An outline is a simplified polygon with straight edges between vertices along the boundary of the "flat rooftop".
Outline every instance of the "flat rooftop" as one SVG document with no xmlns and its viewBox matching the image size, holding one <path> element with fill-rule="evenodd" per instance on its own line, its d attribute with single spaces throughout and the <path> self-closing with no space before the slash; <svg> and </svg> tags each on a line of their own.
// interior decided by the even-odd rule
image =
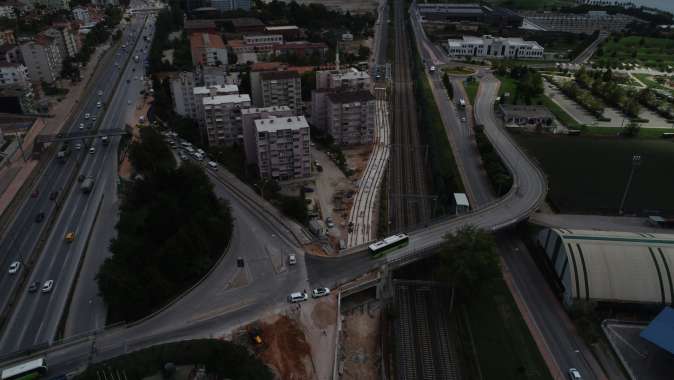
<svg viewBox="0 0 674 380">
<path fill-rule="evenodd" d="M 272 117 L 263 119 L 259 119 L 254 121 L 257 132 L 275 132 L 279 130 L 284 130 L 288 129 L 293 130 L 298 130 L 304 128 L 310 128 L 304 116 L 289 116 L 287 117 Z"/>
</svg>

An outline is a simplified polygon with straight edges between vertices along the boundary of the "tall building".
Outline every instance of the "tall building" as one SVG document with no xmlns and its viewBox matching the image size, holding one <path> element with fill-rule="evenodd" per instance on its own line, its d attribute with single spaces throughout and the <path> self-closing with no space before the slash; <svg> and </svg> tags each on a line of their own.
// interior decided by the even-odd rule
<svg viewBox="0 0 674 380">
<path fill-rule="evenodd" d="M 263 72 L 259 73 L 259 82 L 255 87 L 251 86 L 254 98 L 254 104 L 261 107 L 280 106 L 286 105 L 292 109 L 295 114 L 300 114 L 302 110 L 301 89 L 301 79 L 298 73 L 294 71 L 271 71 L 269 72 Z"/>
<path fill-rule="evenodd" d="M 202 98 L 204 118 L 204 123 L 209 144 L 214 145 L 224 144 L 229 145 L 236 143 L 242 140 L 241 109 L 248 108 L 251 106 L 250 97 L 248 94 L 239 94 L 235 95 L 223 95 Z"/>
<path fill-rule="evenodd" d="M 520 38 L 509 38 L 495 37 L 486 35 L 481 38 L 470 36 L 463 36 L 462 40 L 454 39 L 448 39 L 448 52 L 450 57 L 474 57 L 497 58 L 534 59 L 543 59 L 544 48 L 534 41 L 525 41 Z"/>
<path fill-rule="evenodd" d="M 59 76 L 61 71 L 63 58 L 57 43 L 56 39 L 41 34 L 36 36 L 34 40 L 23 43 L 20 47 L 21 54 L 30 74 L 31 81 L 36 82 L 43 81 L 47 83 L 53 83 Z"/>
<path fill-rule="evenodd" d="M 214 86 L 205 86 L 193 87 L 192 96 L 189 100 L 191 102 L 190 107 L 191 114 L 188 116 L 197 121 L 200 125 L 204 125 L 203 99 L 206 97 L 211 97 L 223 95 L 234 95 L 239 93 L 237 85 L 216 85 Z"/>
<path fill-rule="evenodd" d="M 229 85 L 227 82 L 226 70 L 220 67 L 200 66 L 195 69 L 195 72 L 181 72 L 170 79 L 170 87 L 172 98 L 174 111 L 181 116 L 188 117 L 198 120 L 197 106 L 201 104 L 194 99 L 194 89 L 198 87 L 208 87 L 225 86 Z M 232 93 L 230 86 L 224 94 Z M 235 89 L 234 93 L 238 93 L 238 88 Z"/>
<path fill-rule="evenodd" d="M 257 161 L 260 178 L 280 181 L 306 177 L 310 176 L 311 157 L 310 152 L 310 127 L 303 116 L 293 116 L 291 117 L 271 117 L 254 121 L 256 135 Z"/>
<path fill-rule="evenodd" d="M 22 64 L 14 63 L 6 63 L 0 62 L 0 88 L 9 85 L 18 85 L 29 86 L 30 79 L 27 67 Z"/>
<path fill-rule="evenodd" d="M 222 39 L 219 35 L 211 33 L 192 33 L 190 36 L 190 44 L 193 64 L 196 66 L 202 65 L 213 66 L 227 65 L 228 60 L 226 47 Z"/>
<path fill-rule="evenodd" d="M 247 164 L 257 163 L 256 132 L 254 121 L 260 119 L 275 117 L 284 117 L 293 116 L 293 112 L 288 106 L 273 106 L 271 107 L 241 109 L 241 120 L 246 158 Z"/>
<path fill-rule="evenodd" d="M 344 146 L 370 144 L 374 141 L 375 117 L 375 97 L 368 91 L 363 90 L 359 91 L 334 92 L 327 95 L 326 118 L 326 126 L 325 130 L 334 138 L 335 143 Z"/>
<path fill-rule="evenodd" d="M 47 29 L 41 33 L 54 39 L 60 50 L 64 59 L 66 56 L 73 57 L 78 53 L 79 49 L 75 33 L 74 33 L 70 24 L 66 23 L 62 23 Z"/>
<path fill-rule="evenodd" d="M 337 70 L 324 70 L 316 72 L 316 89 L 336 89 L 357 90 L 368 89 L 372 80 L 366 71 L 361 71 L 355 68 L 349 68 L 351 69 Z"/>
</svg>

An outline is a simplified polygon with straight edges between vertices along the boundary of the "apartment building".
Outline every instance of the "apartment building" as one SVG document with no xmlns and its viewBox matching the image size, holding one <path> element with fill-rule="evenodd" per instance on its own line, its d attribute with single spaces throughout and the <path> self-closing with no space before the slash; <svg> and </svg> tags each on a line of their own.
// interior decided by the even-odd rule
<svg viewBox="0 0 674 380">
<path fill-rule="evenodd" d="M 283 44 L 284 39 L 282 34 L 261 34 L 259 35 L 245 35 L 243 38 L 243 42 L 247 45 L 266 45 Z"/>
<path fill-rule="evenodd" d="M 229 145 L 240 142 L 242 139 L 241 110 L 252 107 L 249 94 L 237 94 L 235 95 L 223 95 L 206 97 L 202 99 L 204 119 L 204 126 L 210 146 L 222 144 Z"/>
<path fill-rule="evenodd" d="M 310 128 L 304 116 L 293 116 L 291 117 L 274 117 L 259 119 L 254 121 L 256 136 L 257 161 L 260 178 L 280 181 L 310 177 L 311 156 L 310 151 Z"/>
<path fill-rule="evenodd" d="M 194 72 L 181 72 L 174 76 L 170 80 L 170 87 L 173 103 L 174 112 L 182 116 L 197 119 L 196 105 L 201 103 L 197 103 L 194 98 L 194 89 L 197 87 L 206 87 L 227 86 L 227 81 L 226 70 L 220 67 L 201 66 L 196 68 Z M 228 88 L 224 94 L 231 93 L 231 88 Z"/>
<path fill-rule="evenodd" d="M 286 117 L 293 116 L 293 112 L 288 106 L 271 106 L 273 107 L 251 108 L 241 109 L 241 120 L 246 158 L 247 164 L 257 163 L 257 152 L 256 131 L 254 121 L 259 119 L 263 119 L 273 117 Z"/>
<path fill-rule="evenodd" d="M 211 33 L 194 33 L 190 35 L 190 44 L 193 64 L 196 66 L 202 65 L 213 66 L 227 65 L 228 62 L 227 51 L 226 47 L 222 39 L 219 35 Z"/>
<path fill-rule="evenodd" d="M 19 46 L 15 45 L 5 44 L 0 46 L 0 62 L 7 63 L 22 63 L 22 60 Z"/>
<path fill-rule="evenodd" d="M 79 52 L 79 43 L 78 45 L 76 34 L 69 23 L 62 23 L 54 26 L 43 31 L 42 34 L 43 34 L 54 39 L 60 50 L 64 59 L 66 56 L 73 57 Z"/>
<path fill-rule="evenodd" d="M 335 92 L 327 94 L 326 111 L 326 124 L 325 129 L 334 139 L 335 143 L 344 146 L 369 144 L 374 141 L 375 117 L 375 97 L 368 91 L 361 90 L 359 91 Z"/>
<path fill-rule="evenodd" d="M 302 113 L 301 86 L 301 79 L 298 73 L 294 71 L 269 71 L 257 73 L 258 82 L 253 83 L 253 73 L 251 73 L 251 90 L 253 94 L 254 104 L 259 107 L 281 106 L 285 105 L 291 108 L 296 115 Z"/>
<path fill-rule="evenodd" d="M 369 74 L 365 71 L 361 71 L 355 68 L 348 68 L 350 69 L 336 70 L 322 70 L 316 72 L 316 89 L 337 89 L 360 90 L 369 88 L 371 81 Z"/>
<path fill-rule="evenodd" d="M 525 41 L 520 38 L 509 38 L 495 37 L 488 35 L 484 35 L 483 37 L 463 36 L 462 40 L 454 39 L 448 39 L 448 52 L 450 57 L 474 57 L 497 58 L 532 59 L 543 59 L 544 48 L 534 41 Z"/>
<path fill-rule="evenodd" d="M 62 66 L 63 56 L 58 46 L 56 39 L 42 34 L 36 36 L 34 40 L 26 42 L 20 45 L 20 51 L 23 58 L 24 62 L 28 69 L 32 82 L 38 82 L 43 81 L 47 83 L 53 83 L 59 77 Z"/>
<path fill-rule="evenodd" d="M 26 86 L 30 85 L 30 78 L 27 67 L 25 65 L 16 63 L 6 63 L 0 62 L 0 88 L 9 85 L 19 85 Z"/>
<path fill-rule="evenodd" d="M 72 9 L 72 11 L 73 17 L 84 25 L 89 24 L 90 20 L 90 15 L 88 9 L 82 6 L 77 6 Z"/>
<path fill-rule="evenodd" d="M 191 112 L 189 117 L 197 121 L 200 125 L 204 125 L 203 99 L 206 97 L 212 97 L 224 95 L 235 95 L 239 93 L 238 86 L 229 84 L 231 85 L 224 85 L 204 86 L 194 87 L 192 91 L 192 97 L 189 99 L 190 103 L 189 107 Z"/>
<path fill-rule="evenodd" d="M 251 7 L 251 0 L 210 0 L 210 6 L 216 9 L 217 11 L 222 12 L 232 11 L 237 9 L 246 11 L 250 11 Z"/>
<path fill-rule="evenodd" d="M 8 29 L 0 31 L 0 45 L 4 45 L 7 44 L 12 45 L 16 44 L 16 41 L 14 31 L 11 29 Z"/>
</svg>

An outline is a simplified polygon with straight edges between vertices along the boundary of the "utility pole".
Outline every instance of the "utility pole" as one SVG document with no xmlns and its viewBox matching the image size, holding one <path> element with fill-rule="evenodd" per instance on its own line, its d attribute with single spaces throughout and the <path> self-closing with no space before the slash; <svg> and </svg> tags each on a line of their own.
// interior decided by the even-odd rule
<svg viewBox="0 0 674 380">
<path fill-rule="evenodd" d="M 624 204 L 626 200 L 632 181 L 634 173 L 636 169 L 641 163 L 641 156 L 638 154 L 633 154 L 631 164 L 631 168 L 627 183 L 621 201 L 619 209 L 619 215 L 623 215 L 624 211 Z"/>
</svg>

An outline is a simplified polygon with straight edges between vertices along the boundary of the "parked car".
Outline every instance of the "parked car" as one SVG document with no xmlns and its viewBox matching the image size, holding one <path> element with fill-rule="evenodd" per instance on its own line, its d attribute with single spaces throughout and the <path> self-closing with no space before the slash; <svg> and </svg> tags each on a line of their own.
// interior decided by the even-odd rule
<svg viewBox="0 0 674 380">
<path fill-rule="evenodd" d="M 85 119 L 89 119 L 91 115 L 89 114 L 91 113 L 85 113 L 84 119 L 85 117 Z"/>
<path fill-rule="evenodd" d="M 8 272 L 10 274 L 14 274 L 18 272 L 20 268 L 21 264 L 19 261 L 15 261 L 10 264 Z"/>
<path fill-rule="evenodd" d="M 317 288 L 312 290 L 312 296 L 313 298 L 317 298 L 329 295 L 330 293 L 330 289 L 328 288 Z"/>
<path fill-rule="evenodd" d="M 294 254 L 290 254 L 288 258 L 289 265 L 295 265 L 297 261 L 296 260 L 296 255 Z"/>
<path fill-rule="evenodd" d="M 208 164 L 208 165 L 211 169 L 216 170 L 218 169 L 218 167 L 217 163 L 213 161 L 209 161 Z"/>
<path fill-rule="evenodd" d="M 45 217 L 45 213 L 44 212 L 40 212 L 36 215 L 35 222 L 38 223 L 39 223 L 43 221 Z"/>
<path fill-rule="evenodd" d="M 579 371 L 578 370 L 574 368 L 570 368 L 568 371 L 569 379 L 572 380 L 581 380 L 582 378 Z"/>
<path fill-rule="evenodd" d="M 42 293 L 46 293 L 51 292 L 51 291 L 53 288 L 54 281 L 52 280 L 46 280 L 41 289 Z"/>
<path fill-rule="evenodd" d="M 295 292 L 288 295 L 288 302 L 293 303 L 297 303 L 302 302 L 307 300 L 308 298 L 307 294 L 304 292 Z"/>
</svg>

